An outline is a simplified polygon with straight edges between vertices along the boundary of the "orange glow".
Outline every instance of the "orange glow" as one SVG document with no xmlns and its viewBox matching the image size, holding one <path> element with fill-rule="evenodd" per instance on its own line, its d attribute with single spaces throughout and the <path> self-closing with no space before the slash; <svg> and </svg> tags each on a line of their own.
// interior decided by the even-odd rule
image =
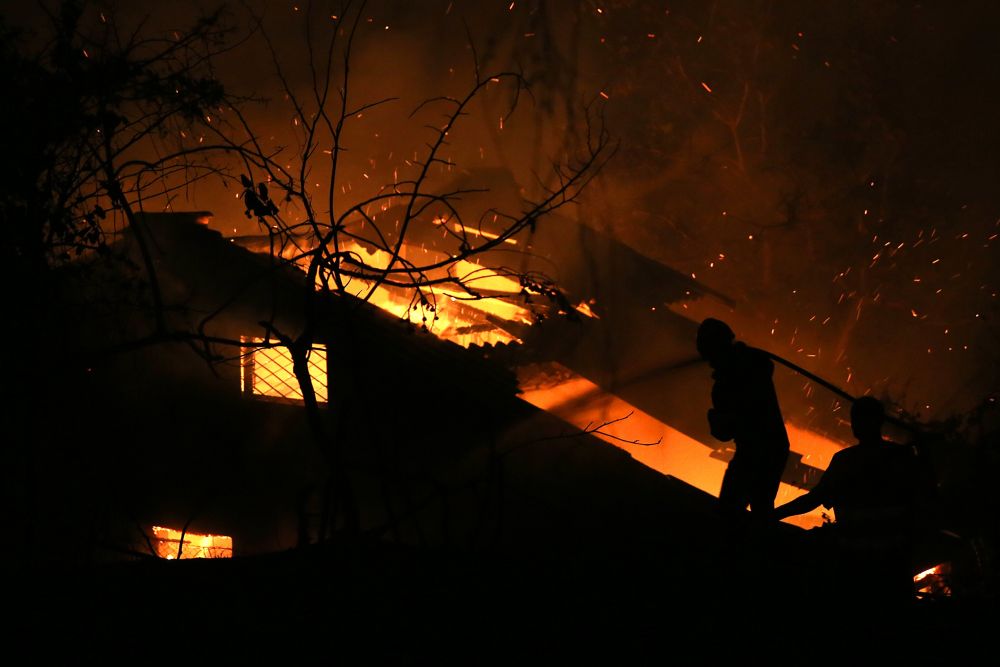
<svg viewBox="0 0 1000 667">
<path fill-rule="evenodd" d="M 189 532 L 183 534 L 183 548 L 180 550 L 182 531 L 153 525 L 152 530 L 154 536 L 153 543 L 157 556 L 169 560 L 177 559 L 179 549 L 181 559 L 204 558 L 232 558 L 233 546 L 232 538 L 228 536 L 207 534 L 201 534 Z"/>
<path fill-rule="evenodd" d="M 598 315 L 594 313 L 590 306 L 587 302 L 582 302 L 575 307 L 578 312 L 588 317 L 595 319 L 600 319 Z"/>
<path fill-rule="evenodd" d="M 455 232 L 494 240 L 499 238 L 499 235 L 475 228 L 470 227 L 454 221 L 451 225 Z M 435 218 L 432 223 L 439 226 L 446 224 L 446 220 L 442 218 Z M 507 238 L 502 242 L 513 245 L 517 245 L 517 240 L 512 238 Z"/>
<path fill-rule="evenodd" d="M 473 289 L 497 291 L 512 295 L 518 294 L 521 290 L 519 282 L 509 277 L 496 274 L 493 270 L 475 263 L 465 260 L 458 260 L 455 264 L 454 274 L 459 277 Z"/>
<path fill-rule="evenodd" d="M 792 450 L 801 454 L 803 463 L 813 467 L 825 470 L 828 466 L 834 454 L 846 447 L 846 443 L 841 443 L 823 436 L 813 431 L 801 428 L 786 422 L 786 429 L 792 446 Z"/>
<path fill-rule="evenodd" d="M 371 304 L 418 326 L 424 326 L 436 336 L 463 346 L 504 344 L 521 341 L 489 320 L 495 318 L 519 324 L 532 324 L 534 319 L 530 310 L 518 304 L 522 289 L 519 280 L 498 273 L 494 270 L 467 260 L 455 260 L 446 274 L 442 269 L 430 277 L 437 279 L 449 276 L 466 285 L 472 290 L 483 294 L 483 298 L 477 298 L 454 283 L 446 283 L 423 289 L 429 305 L 414 307 L 414 290 L 381 284 L 369 295 L 374 282 L 355 278 L 347 281 L 346 288 L 349 293 L 368 300 Z M 341 252 L 352 254 L 370 268 L 377 270 L 388 266 L 392 254 L 384 250 L 368 247 L 345 239 L 340 245 Z M 313 243 L 305 237 L 294 237 L 279 251 L 282 257 L 290 260 L 298 256 L 298 267 L 307 270 Z M 419 265 L 448 259 L 446 255 L 425 247 L 405 244 L 399 253 L 403 259 L 410 259 Z M 330 273 L 321 271 L 316 277 L 317 287 L 333 287 Z M 491 238 L 496 236 L 469 228 L 468 232 Z M 267 252 L 268 248 L 250 245 L 257 252 Z"/>
<path fill-rule="evenodd" d="M 518 307 L 495 300 L 465 301 L 458 299 L 451 292 L 439 291 L 434 311 L 429 312 L 421 308 L 413 309 L 410 301 L 407 297 L 380 286 L 369 299 L 370 303 L 396 316 L 409 321 L 418 326 L 425 324 L 430 332 L 441 338 L 466 347 L 470 345 L 492 345 L 517 341 L 515 337 L 497 328 L 486 319 L 485 314 L 492 313 L 504 319 L 503 314 L 511 314 L 507 309 Z"/>
<path fill-rule="evenodd" d="M 297 401 L 303 401 L 303 395 L 297 379 L 294 374 L 291 352 L 284 346 L 268 347 L 255 347 L 248 345 L 242 348 L 241 382 L 242 390 L 245 394 Z M 317 345 L 310 351 L 309 360 L 310 376 L 317 401 L 324 404 L 328 399 L 328 384 L 325 346 Z M 265 341 L 261 338 L 240 337 L 243 343 L 261 344 Z"/>
<path fill-rule="evenodd" d="M 488 316 L 522 324 L 531 324 L 533 320 L 530 310 L 498 297 L 475 298 L 456 286 L 445 286 L 430 288 L 424 291 L 434 309 L 419 306 L 414 309 L 410 291 L 392 288 L 382 284 L 369 297 L 370 303 L 398 317 L 409 321 L 418 326 L 424 325 L 437 336 L 463 346 L 476 345 L 492 345 L 519 341 L 516 337 L 504 331 L 489 321 Z M 489 269 L 465 260 L 457 260 L 451 274 L 474 290 L 518 296 L 521 290 L 520 282 Z M 382 269 L 389 264 L 390 254 L 381 250 L 370 250 L 348 243 L 344 249 L 364 255 L 366 264 Z M 347 287 L 350 292 L 363 297 L 371 288 L 372 282 L 355 280 Z M 404 255 L 418 253 L 437 254 L 422 248 L 405 247 Z"/>
<path fill-rule="evenodd" d="M 596 432 L 598 437 L 627 451 L 638 461 L 662 473 L 674 476 L 714 496 L 718 495 L 727 462 L 711 457 L 712 448 L 663 423 L 621 399 L 605 392 L 587 379 L 573 375 L 569 380 L 556 385 L 523 391 L 522 398 L 533 405 L 556 415 L 581 429 L 632 414 L 629 418 L 601 429 L 607 434 L 624 440 L 651 443 L 660 439 L 660 444 L 648 446 L 623 442 Z M 811 466 L 825 468 L 833 454 L 844 446 L 813 432 L 786 424 L 793 451 L 801 453 Z M 814 528 L 826 522 L 821 508 L 807 514 L 791 517 L 786 522 L 804 528 Z M 775 505 L 781 505 L 805 493 L 802 489 L 782 482 L 779 489 Z"/>
<path fill-rule="evenodd" d="M 917 596 L 950 596 L 952 593 L 948 579 L 951 571 L 951 567 L 949 563 L 942 563 L 916 574 L 913 578 Z"/>
</svg>

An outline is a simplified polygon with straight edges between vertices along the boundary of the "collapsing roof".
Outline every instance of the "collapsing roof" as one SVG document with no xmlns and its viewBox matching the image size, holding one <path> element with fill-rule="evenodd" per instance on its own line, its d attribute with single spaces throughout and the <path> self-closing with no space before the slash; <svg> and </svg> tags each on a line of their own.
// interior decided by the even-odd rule
<svg viewBox="0 0 1000 667">
<path fill-rule="evenodd" d="M 345 295 L 331 295 L 319 310 L 319 339 L 325 344 L 329 371 L 329 416 L 361 499 L 364 525 L 410 540 L 498 540 L 509 545 L 534 540 L 567 542 L 585 539 L 596 520 L 624 540 L 649 538 L 649 525 L 699 518 L 710 523 L 711 481 L 698 492 L 676 479 L 655 473 L 574 423 L 571 403 L 534 405 L 551 408 L 551 416 L 518 398 L 519 382 L 527 388 L 525 368 L 558 361 L 608 396 L 628 396 L 628 383 L 603 375 L 597 357 L 588 356 L 599 336 L 608 336 L 611 308 L 597 318 L 581 315 L 578 322 L 552 316 L 514 332 L 523 345 L 463 347 L 421 332 L 409 323 Z M 151 423 L 168 426 L 140 437 L 144 446 L 130 451 L 135 465 L 159 471 L 128 483 L 121 495 L 137 498 L 136 511 L 154 524 L 180 527 L 195 518 L 191 532 L 232 536 L 234 552 L 267 551 L 314 539 L 339 525 L 324 518 L 324 469 L 295 403 L 266 404 L 241 398 L 240 348 L 217 348 L 208 365 L 197 346 L 174 344 L 136 353 L 133 361 L 95 368 L 92 381 L 121 408 L 119 422 L 101 437 L 131 444 Z M 144 215 L 141 228 L 153 252 L 153 264 L 171 327 L 230 340 L 267 335 L 266 322 L 292 336 L 302 329 L 304 282 L 301 272 L 243 248 L 204 225 L 207 215 Z M 663 311 L 663 345 L 644 347 L 626 343 L 624 355 L 683 357 L 693 323 Z M 134 242 L 127 234 L 117 249 L 142 268 Z M 678 429 L 687 428 L 681 418 L 702 410 L 670 403 L 676 411 Z M 649 451 L 677 452 L 681 444 L 667 441 Z M 651 405 L 642 396 L 627 401 L 633 405 Z M 708 459 L 712 449 L 691 441 Z M 147 326 L 134 322 L 123 337 Z M 151 321 L 147 310 L 139 309 L 139 320 Z M 551 511 L 563 517 L 554 530 Z M 665 416 L 654 406 L 647 414 Z"/>
<path fill-rule="evenodd" d="M 727 301 L 697 281 L 649 259 L 602 232 L 555 214 L 546 218 L 528 237 L 510 240 L 522 245 L 488 252 L 480 259 L 483 267 L 517 264 L 522 272 L 554 274 L 567 298 L 561 317 L 549 302 L 523 294 L 515 282 L 504 290 L 481 290 L 491 298 L 440 307 L 459 309 L 463 329 L 450 322 L 429 328 L 437 335 L 464 344 L 512 343 L 516 345 L 494 350 L 493 355 L 519 371 L 523 386 L 532 386 L 537 404 L 582 427 L 590 421 L 595 403 L 607 406 L 616 400 L 619 410 L 601 413 L 609 420 L 634 412 L 630 422 L 618 425 L 626 441 L 636 439 L 635 430 L 650 432 L 649 424 L 639 427 L 640 419 L 659 425 L 650 441 L 672 432 L 678 437 L 666 448 L 703 445 L 705 450 L 692 449 L 683 466 L 651 451 L 633 453 L 660 471 L 680 476 L 713 493 L 719 486 L 724 462 L 732 455 L 731 445 L 713 440 L 704 417 L 710 393 L 710 372 L 695 355 L 693 344 L 697 323 L 681 315 L 684 301 L 705 297 Z M 796 423 L 795 415 L 804 408 L 796 402 L 787 413 L 793 446 L 780 498 L 786 500 L 814 484 L 829 458 L 843 444 L 812 430 L 817 418 L 814 412 L 810 424 Z M 460 224 L 443 215 L 426 224 L 412 224 L 403 249 L 446 257 L 449 237 L 442 227 Z M 560 391 L 549 382 L 547 397 L 539 392 L 555 375 L 564 383 L 574 376 L 591 384 L 587 392 L 574 391 L 571 402 L 552 400 Z M 401 293 L 390 296 L 375 295 L 372 302 L 408 318 L 408 295 Z M 485 218 L 465 233 L 495 238 L 502 223 Z M 269 252 L 272 240 L 264 236 L 233 239 L 238 244 L 258 252 Z M 783 388 L 790 389 L 795 381 L 785 373 Z M 798 393 L 786 393 L 801 403 Z M 805 522 L 820 522 L 819 514 Z M 380 215 L 393 217 L 393 208 Z"/>
</svg>

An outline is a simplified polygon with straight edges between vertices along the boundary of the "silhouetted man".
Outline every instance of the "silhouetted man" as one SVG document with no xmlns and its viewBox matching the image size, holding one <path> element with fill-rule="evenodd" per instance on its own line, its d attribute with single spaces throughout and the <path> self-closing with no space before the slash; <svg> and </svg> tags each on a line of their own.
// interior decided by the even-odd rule
<svg viewBox="0 0 1000 667">
<path fill-rule="evenodd" d="M 767 514 L 772 511 L 789 451 L 789 442 L 772 379 L 773 363 L 765 352 L 735 341 L 735 336 L 730 327 L 718 319 L 708 318 L 698 328 L 697 345 L 699 353 L 713 368 L 712 408 L 707 413 L 712 435 L 720 441 L 734 441 L 735 452 L 724 475 L 720 492 L 720 502 L 727 513 L 741 512 L 749 506 L 753 512 Z"/>
<path fill-rule="evenodd" d="M 913 448 L 883 440 L 884 409 L 879 400 L 864 396 L 855 402 L 851 411 L 852 430 L 859 443 L 836 453 L 819 481 L 811 491 L 774 510 L 778 519 L 811 511 L 821 504 L 835 511 L 834 542 L 840 584 L 853 595 L 872 601 L 902 603 L 912 599 L 912 550 L 922 513 L 929 505 L 934 487 L 930 473 Z"/>
</svg>

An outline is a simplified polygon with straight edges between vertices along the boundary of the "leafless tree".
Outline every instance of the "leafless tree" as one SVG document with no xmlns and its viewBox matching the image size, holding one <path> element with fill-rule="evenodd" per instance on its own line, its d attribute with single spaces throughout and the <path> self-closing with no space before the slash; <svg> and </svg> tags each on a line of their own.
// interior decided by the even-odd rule
<svg viewBox="0 0 1000 667">
<path fill-rule="evenodd" d="M 5 245 L 7 259 L 24 271 L 41 272 L 89 252 L 106 252 L 110 235 L 130 226 L 141 248 L 158 334 L 167 334 L 162 299 L 139 212 L 168 208 L 177 193 L 188 191 L 200 180 L 220 169 L 211 159 L 232 147 L 207 141 L 218 111 L 242 102 L 226 92 L 212 69 L 212 60 L 239 43 L 220 9 L 200 17 L 187 27 L 155 33 L 144 25 L 121 26 L 114 16 L 80 2 L 66 2 L 48 16 L 48 29 L 33 37 L 8 31 L 4 53 L 14 84 L 4 118 L 17 160 L 7 162 L 4 181 L 3 217 L 13 222 L 11 239 Z"/>
<path fill-rule="evenodd" d="M 398 98 L 360 99 L 353 91 L 353 49 L 363 24 L 364 4 L 347 2 L 334 21 L 315 21 L 308 10 L 303 18 L 307 89 L 296 88 L 287 65 L 289 54 L 281 53 L 269 36 L 266 21 L 257 19 L 284 96 L 293 108 L 297 145 L 280 149 L 265 146 L 261 133 L 239 107 L 231 110 L 229 126 L 213 125 L 214 141 L 228 144 L 242 158 L 246 173 L 240 176 L 246 217 L 256 219 L 268 234 L 270 254 L 275 265 L 293 265 L 303 270 L 308 287 L 302 303 L 303 328 L 298 332 L 281 331 L 274 322 L 263 322 L 263 341 L 276 341 L 290 349 L 309 421 L 330 465 L 343 507 L 352 507 L 339 439 L 329 432 L 309 375 L 309 355 L 317 341 L 317 310 L 325 300 L 338 295 L 361 305 L 386 288 L 407 300 L 404 319 L 415 320 L 423 330 L 433 329 L 444 299 L 466 301 L 512 297 L 481 287 L 481 281 L 499 276 L 515 281 L 521 290 L 512 296 L 529 304 L 543 302 L 554 312 L 570 313 L 574 310 L 551 279 L 484 259 L 544 222 L 547 215 L 573 203 L 614 151 L 601 119 L 586 110 L 579 153 L 550 164 L 550 174 L 536 174 L 539 194 L 511 211 L 489 203 L 473 214 L 463 207 L 463 196 L 488 193 L 488 187 L 440 187 L 436 176 L 457 166 L 448 155 L 454 138 L 477 100 L 488 95 L 506 98 L 506 110 L 499 120 L 501 127 L 531 92 L 524 76 L 513 70 L 483 72 L 473 47 L 469 83 L 463 94 L 431 96 L 412 109 L 407 118 L 426 120 L 424 148 L 403 163 L 403 173 L 363 194 L 345 192 L 345 152 L 355 148 L 348 139 L 348 128 L 366 113 L 399 102 Z M 445 242 L 436 252 L 416 254 L 406 250 L 414 235 L 434 229 Z M 314 24 L 329 26 L 316 31 Z"/>
<path fill-rule="evenodd" d="M 14 513 L 25 519 L 25 532 L 34 533 L 36 457 L 45 436 L 41 431 L 48 404 L 65 405 L 60 393 L 75 383 L 98 352 L 81 339 L 65 334 L 78 308 L 114 310 L 123 319 L 140 312 L 153 324 L 125 346 L 147 345 L 172 339 L 197 340 L 197 332 L 171 331 L 140 213 L 149 207 L 162 211 L 175 195 L 218 169 L 209 158 L 232 147 L 205 142 L 218 109 L 240 102 L 225 92 L 211 68 L 211 61 L 236 43 L 221 12 L 207 14 L 183 28 L 158 32 L 143 23 L 129 27 L 86 3 L 67 1 L 50 12 L 36 33 L 20 32 L 2 25 L 0 56 L 8 79 L 1 114 L 9 149 L 0 174 L 0 217 L 6 225 L 1 259 L 12 280 L 10 311 L 19 321 L 20 353 L 11 357 L 7 366 L 13 412 L 22 415 L 4 453 L 18 485 Z M 122 264 L 108 249 L 115 237 L 127 224 L 142 250 L 140 266 L 129 268 L 128 278 L 143 284 L 110 285 L 105 267 Z M 80 294 L 94 295 L 82 304 Z"/>
<path fill-rule="evenodd" d="M 585 113 L 580 153 L 552 163 L 550 174 L 538 174 L 537 195 L 512 211 L 490 203 L 473 215 L 463 205 L 463 196 L 486 194 L 487 187 L 440 187 L 438 173 L 457 166 L 448 156 L 452 140 L 479 98 L 506 99 L 505 123 L 531 91 L 520 71 L 481 72 L 473 49 L 468 88 L 459 95 L 432 96 L 402 116 L 426 121 L 427 144 L 394 179 L 361 196 L 342 194 L 349 127 L 363 114 L 394 103 L 395 99 L 358 100 L 352 90 L 352 47 L 359 34 L 364 4 L 348 3 L 322 35 L 304 27 L 310 87 L 298 89 L 286 74 L 286 58 L 268 37 L 266 22 L 257 21 L 285 95 L 294 108 L 299 143 L 284 150 L 266 147 L 244 107 L 249 98 L 236 98 L 221 85 L 212 62 L 240 41 L 219 11 L 198 19 L 190 27 L 153 36 L 147 25 L 128 27 L 84 4 L 69 2 L 50 16 L 50 37 L 34 49 L 11 33 L 4 59 L 16 76 L 15 104 L 5 108 L 6 124 L 23 129 L 14 148 L 26 161 L 5 164 L 3 216 L 17 232 L 3 250 L 10 265 L 39 278 L 26 280 L 40 289 L 24 291 L 20 310 L 38 326 L 27 337 L 33 344 L 17 377 L 52 378 L 36 361 L 47 358 L 56 375 L 79 366 L 79 350 L 53 344 L 51 322 L 39 308 L 53 309 L 43 286 L 76 257 L 92 254 L 116 261 L 107 250 L 116 233 L 128 227 L 139 249 L 145 293 L 123 307 L 149 315 L 152 327 L 115 344 L 113 350 L 87 351 L 87 357 L 165 343 L 186 342 L 212 363 L 229 358 L 248 343 L 207 334 L 209 321 L 225 311 L 225 304 L 190 329 L 168 314 L 142 213 L 170 208 L 173 199 L 210 175 L 241 184 L 246 212 L 268 230 L 274 272 L 293 265 L 303 274 L 302 330 L 286 331 L 274 320 L 261 322 L 263 337 L 250 347 L 284 346 L 291 352 L 310 427 L 331 471 L 330 494 L 346 525 L 357 525 L 357 513 L 337 422 L 318 402 L 309 372 L 309 357 L 321 334 L 319 312 L 331 298 L 361 306 L 386 288 L 407 299 L 416 325 L 433 330 L 444 295 L 450 300 L 521 299 L 538 311 L 573 312 L 559 288 L 546 277 L 484 260 L 542 223 L 549 213 L 573 203 L 614 150 L 600 119 Z M 435 230 L 447 240 L 447 248 L 418 261 L 407 249 L 407 240 L 419 228 Z M 480 285 L 497 276 L 514 281 L 521 291 L 501 295 Z M 324 188 L 315 188 L 314 173 L 326 172 Z M 234 155 L 243 169 L 231 169 Z"/>
</svg>

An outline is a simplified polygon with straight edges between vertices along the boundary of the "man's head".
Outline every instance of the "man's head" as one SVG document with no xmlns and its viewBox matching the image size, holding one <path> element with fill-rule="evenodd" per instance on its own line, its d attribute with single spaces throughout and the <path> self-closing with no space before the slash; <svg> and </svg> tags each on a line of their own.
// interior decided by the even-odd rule
<svg viewBox="0 0 1000 667">
<path fill-rule="evenodd" d="M 851 409 L 851 420 L 852 430 L 856 438 L 860 441 L 882 440 L 881 432 L 885 417 L 884 407 L 881 402 L 869 395 L 856 400 Z"/>
<path fill-rule="evenodd" d="M 696 342 L 698 353 L 714 367 L 731 349 L 736 336 L 729 326 L 720 320 L 712 318 L 707 318 L 699 325 Z"/>
</svg>

